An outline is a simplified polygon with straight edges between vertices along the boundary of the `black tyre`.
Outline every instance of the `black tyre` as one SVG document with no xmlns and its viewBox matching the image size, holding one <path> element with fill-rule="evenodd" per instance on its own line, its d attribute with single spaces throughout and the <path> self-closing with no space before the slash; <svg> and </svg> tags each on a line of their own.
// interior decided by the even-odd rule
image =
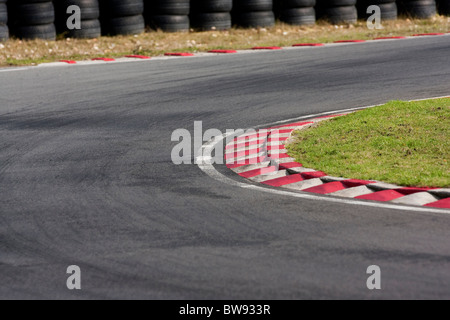
<svg viewBox="0 0 450 320">
<path fill-rule="evenodd" d="M 392 3 L 378 4 L 381 10 L 381 19 L 384 20 L 396 20 L 398 17 L 398 8 L 396 2 Z"/>
<path fill-rule="evenodd" d="M 145 0 L 145 5 L 146 15 L 151 16 L 176 15 L 179 16 L 185 16 L 189 15 L 190 9 L 190 0 Z"/>
<path fill-rule="evenodd" d="M 62 31 L 66 37 L 75 38 L 92 39 L 97 38 L 101 36 L 101 28 L 100 21 L 96 19 L 94 20 L 82 20 L 81 23 L 81 29 L 79 30 L 67 30 L 67 29 Z"/>
<path fill-rule="evenodd" d="M 231 11 L 233 7 L 233 0 L 191 0 L 190 7 L 191 5 L 191 12 L 198 13 L 212 13 L 227 12 L 231 12 Z"/>
<path fill-rule="evenodd" d="M 248 28 L 269 27 L 275 25 L 275 17 L 273 11 L 259 11 L 255 12 L 249 12 L 235 13 L 233 16 L 233 24 L 234 24 L 240 27 Z"/>
<path fill-rule="evenodd" d="M 31 3 L 11 3 L 10 17 L 13 24 L 18 25 L 24 26 L 37 25 L 43 25 L 47 24 L 54 23 L 55 19 L 55 12 L 54 7 L 52 2 L 46 1 L 47 2 Z"/>
<path fill-rule="evenodd" d="M 6 25 L 8 21 L 8 16 L 7 7 L 5 3 L 0 3 L 0 25 Z"/>
<path fill-rule="evenodd" d="M 372 15 L 367 13 L 367 8 L 372 5 L 376 5 L 380 7 L 381 13 L 381 20 L 394 20 L 398 18 L 398 10 L 397 5 L 394 0 L 390 2 L 392 3 L 376 3 L 376 1 L 372 1 L 375 2 L 371 4 L 366 2 L 367 3 L 359 3 L 358 1 L 358 17 L 365 20 L 371 16 Z M 382 1 L 386 2 L 386 0 L 380 0 L 378 1 Z"/>
<path fill-rule="evenodd" d="M 80 7 L 81 11 L 81 20 L 90 20 L 99 19 L 100 15 L 100 12 L 98 0 L 59 0 L 54 3 L 55 6 L 56 18 L 57 21 L 65 21 L 70 16 L 67 13 L 67 8 L 72 5 L 76 5 Z"/>
<path fill-rule="evenodd" d="M 134 16 L 143 14 L 144 10 L 144 0 L 101 0 L 101 8 L 103 13 L 109 17 L 117 17 Z"/>
<path fill-rule="evenodd" d="M 328 21 L 333 24 L 343 24 L 341 23 L 349 24 L 353 24 L 357 22 L 357 18 L 358 16 L 356 7 L 352 6 L 342 6 L 338 7 L 329 7 L 325 8 L 321 11 L 320 18 Z"/>
<path fill-rule="evenodd" d="M 28 4 L 31 3 L 38 3 L 49 2 L 49 0 L 7 0 L 10 4 L 14 2 L 15 3 L 21 4 L 28 3 Z"/>
<path fill-rule="evenodd" d="M 290 24 L 295 25 L 310 25 L 315 24 L 316 20 L 315 9 L 312 7 L 306 7 L 302 8 L 282 9 L 279 13 L 279 17 L 280 21 Z"/>
<path fill-rule="evenodd" d="M 0 0 L 0 43 L 9 39 L 9 29 L 7 25 L 8 21 L 8 12 L 6 4 L 6 0 Z"/>
<path fill-rule="evenodd" d="M 35 39 L 54 40 L 56 39 L 56 31 L 55 26 L 52 22 L 51 24 L 40 25 L 26 26 L 15 26 L 13 33 L 16 37 L 23 39 L 27 39 L 31 40 Z"/>
<path fill-rule="evenodd" d="M 0 25 L 0 40 L 1 42 L 6 41 L 9 39 L 9 31 L 8 27 L 4 25 Z"/>
<path fill-rule="evenodd" d="M 314 7 L 316 4 L 316 0 L 274 0 L 274 7 L 277 7 L 281 9 L 295 8 L 310 7 Z"/>
<path fill-rule="evenodd" d="M 223 12 L 225 13 L 200 13 L 194 14 L 190 16 L 191 27 L 195 29 L 204 31 L 211 30 L 226 30 L 230 29 L 232 25 L 232 21 L 230 13 Z"/>
<path fill-rule="evenodd" d="M 420 0 L 408 1 L 404 0 L 399 2 L 400 13 L 404 15 L 409 16 L 413 18 L 426 19 L 433 17 L 437 14 L 437 8 L 435 0 Z"/>
<path fill-rule="evenodd" d="M 318 5 L 320 5 L 328 7 L 350 6 L 355 6 L 357 2 L 357 0 L 319 0 L 318 3 Z"/>
<path fill-rule="evenodd" d="M 397 1 L 395 0 L 358 0 L 357 3 L 357 5 L 359 5 L 363 4 L 368 6 L 373 5 L 385 4 L 390 3 L 394 3 Z"/>
<path fill-rule="evenodd" d="M 123 35 L 140 34 L 145 31 L 145 23 L 144 19 L 142 15 L 138 15 L 134 16 L 131 16 L 112 18 L 108 21 L 108 24 L 106 28 L 106 33 L 110 35 Z"/>
<path fill-rule="evenodd" d="M 234 0 L 233 3 L 233 11 L 238 12 L 247 12 L 268 11 L 272 11 L 273 7 L 273 0 L 245 0 L 247 1 L 239 0 Z"/>
<path fill-rule="evenodd" d="M 188 15 L 156 15 L 151 17 L 150 25 L 153 29 L 160 30 L 167 32 L 185 32 L 189 31 L 190 24 Z"/>
</svg>

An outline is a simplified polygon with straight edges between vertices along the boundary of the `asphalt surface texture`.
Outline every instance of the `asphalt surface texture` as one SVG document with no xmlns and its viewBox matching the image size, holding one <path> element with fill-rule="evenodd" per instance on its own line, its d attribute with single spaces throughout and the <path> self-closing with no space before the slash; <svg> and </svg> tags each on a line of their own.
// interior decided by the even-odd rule
<svg viewBox="0 0 450 320">
<path fill-rule="evenodd" d="M 447 37 L 439 37 L 248 54 L 88 66 L 37 68 L 0 73 L 0 299 L 382 299 L 450 299 L 450 216 L 445 213 L 420 213 L 301 199 L 233 187 L 210 178 L 195 165 L 174 165 L 171 160 L 172 132 L 180 127 L 193 131 L 194 121 L 203 121 L 203 128 L 231 129 L 244 128 L 309 114 L 387 102 L 394 99 L 413 99 L 450 95 L 450 43 Z M 78 264 L 82 273 L 82 290 L 68 291 L 66 268 Z M 366 270 L 371 264 L 381 267 L 382 290 L 368 290 Z"/>
</svg>

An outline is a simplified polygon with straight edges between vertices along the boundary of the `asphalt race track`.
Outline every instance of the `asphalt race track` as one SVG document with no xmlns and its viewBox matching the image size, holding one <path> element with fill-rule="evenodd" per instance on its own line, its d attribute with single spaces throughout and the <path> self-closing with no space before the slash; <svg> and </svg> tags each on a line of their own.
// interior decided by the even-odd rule
<svg viewBox="0 0 450 320">
<path fill-rule="evenodd" d="M 328 299 L 429 298 L 450 299 L 450 216 L 446 213 L 421 213 L 307 200 L 238 188 L 212 179 L 194 165 L 174 166 L 171 161 L 171 133 L 180 127 L 193 131 L 194 120 L 202 120 L 204 128 L 231 129 L 244 128 L 309 114 L 381 103 L 394 99 L 417 99 L 450 94 L 450 43 L 448 37 L 430 37 L 310 49 L 127 63 L 87 66 L 34 68 L 26 70 L 0 72 L 0 298 L 108 299 L 113 298 L 188 299 Z M 79 265 L 82 272 L 82 291 L 69 291 L 66 286 L 68 265 Z M 366 268 L 371 265 L 380 265 L 382 273 L 382 290 L 368 291 Z"/>
</svg>

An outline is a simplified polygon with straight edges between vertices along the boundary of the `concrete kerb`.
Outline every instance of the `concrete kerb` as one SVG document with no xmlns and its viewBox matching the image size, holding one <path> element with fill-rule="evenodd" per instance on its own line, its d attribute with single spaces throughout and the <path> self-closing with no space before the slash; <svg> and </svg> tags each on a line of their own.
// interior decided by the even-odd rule
<svg viewBox="0 0 450 320">
<path fill-rule="evenodd" d="M 262 174 L 252 175 L 247 182 L 241 182 L 247 171 L 267 168 L 271 163 L 266 161 L 245 166 L 241 166 L 232 169 L 240 178 L 223 174 L 212 165 L 207 163 L 200 163 L 199 168 L 213 178 L 225 183 L 245 188 L 308 199 L 384 208 L 425 212 L 437 212 L 450 214 L 450 204 L 450 189 L 441 188 L 435 189 L 406 188 L 377 181 L 362 181 L 338 177 L 322 176 L 314 177 L 315 170 L 300 165 L 278 171 L 273 175 Z M 323 116 L 347 114 L 359 110 L 377 106 L 362 107 L 318 114 L 280 121 L 274 123 L 261 125 L 254 129 L 262 129 L 277 126 L 281 128 L 289 127 L 289 123 L 301 120 L 323 120 Z M 217 142 L 228 137 L 224 135 L 205 144 L 203 150 L 203 158 L 208 159 Z M 427 207 L 441 200 L 441 207 Z M 295 160 L 287 158 L 283 162 Z M 435 98 L 449 98 L 445 96 Z M 306 178 L 300 177 L 305 174 Z M 228 149 L 228 153 L 233 152 Z M 420 101 L 424 99 L 413 101 Z"/>
</svg>

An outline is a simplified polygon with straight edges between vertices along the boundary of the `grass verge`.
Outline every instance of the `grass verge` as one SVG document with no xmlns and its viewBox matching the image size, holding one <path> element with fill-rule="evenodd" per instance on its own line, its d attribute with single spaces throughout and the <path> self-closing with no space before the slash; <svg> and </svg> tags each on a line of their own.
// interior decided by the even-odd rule
<svg viewBox="0 0 450 320">
<path fill-rule="evenodd" d="M 113 58 L 131 54 L 158 56 L 168 52 L 203 52 L 215 49 L 247 49 L 254 46 L 290 46 L 297 43 L 312 42 L 329 43 L 337 40 L 360 39 L 364 40 L 388 36 L 409 36 L 416 33 L 445 32 L 450 32 L 450 17 L 435 16 L 434 18 L 427 20 L 400 19 L 395 21 L 387 21 L 383 23 L 384 29 L 378 30 L 369 30 L 365 22 L 359 22 L 355 25 L 335 26 L 322 22 L 310 27 L 304 27 L 292 26 L 280 23 L 271 28 L 251 29 L 233 29 L 229 31 L 194 32 L 184 33 L 167 33 L 151 31 L 140 35 L 132 36 L 104 37 L 89 40 L 77 39 L 61 39 L 57 41 L 46 41 L 42 40 L 26 41 L 12 39 L 4 43 L 0 43 L 0 67 L 26 65 L 34 65 L 45 62 L 52 62 L 62 60 L 84 60 L 99 57 L 109 57 Z"/>
<path fill-rule="evenodd" d="M 287 146 L 289 154 L 306 167 L 312 168 L 323 171 L 332 176 L 369 180 L 377 180 L 404 186 L 425 187 L 450 187 L 450 98 L 413 102 L 394 101 L 382 106 L 363 110 L 349 115 L 325 121 L 313 128 L 295 132 L 293 139 Z"/>
</svg>

